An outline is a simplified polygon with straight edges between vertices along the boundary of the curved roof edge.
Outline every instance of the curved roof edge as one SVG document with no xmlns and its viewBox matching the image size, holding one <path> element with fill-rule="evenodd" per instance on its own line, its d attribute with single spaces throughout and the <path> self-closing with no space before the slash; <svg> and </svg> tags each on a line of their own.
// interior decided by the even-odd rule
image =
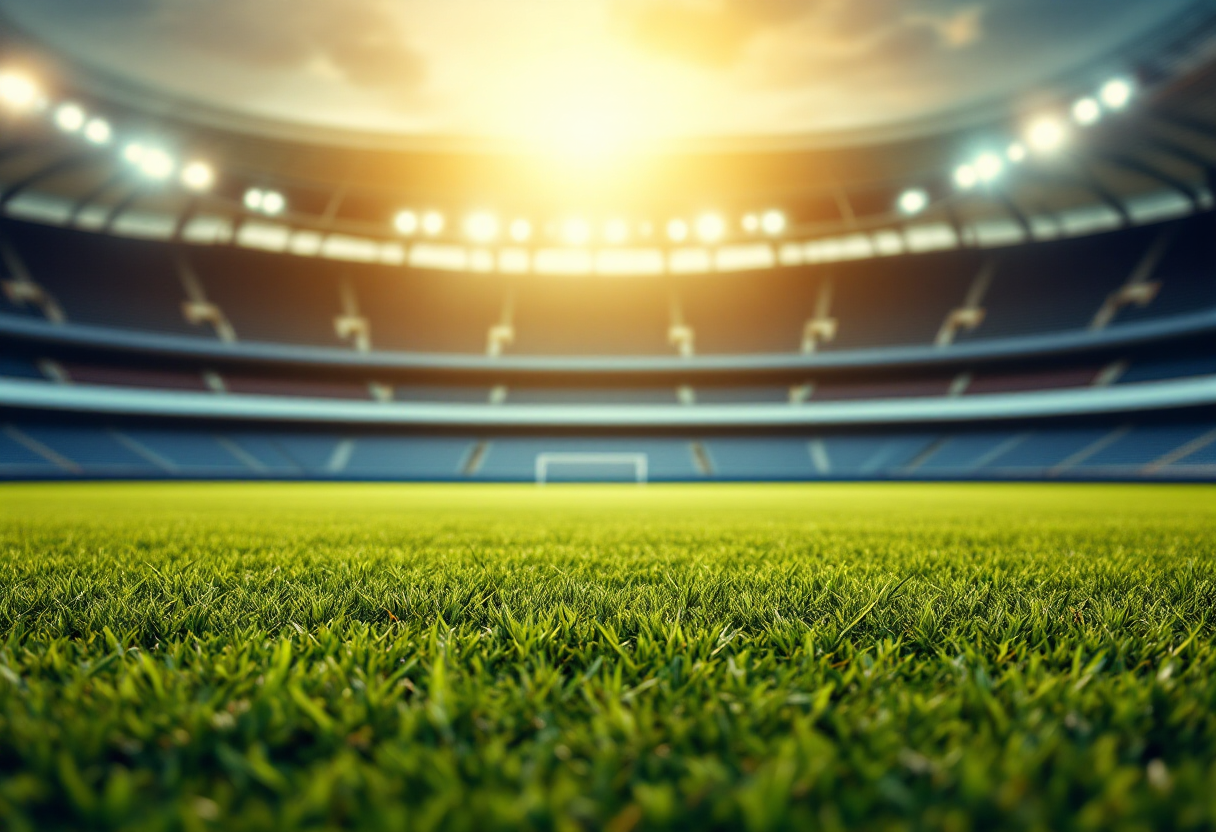
<svg viewBox="0 0 1216 832">
<path fill-rule="evenodd" d="M 830 402 L 795 405 L 749 404 L 733 405 L 507 405 L 351 402 L 309 398 L 169 392 L 12 380 L 0 380 L 0 408 L 99 414 L 134 417 L 241 420 L 263 422 L 381 426 L 494 428 L 765 428 L 969 422 L 1037 418 L 1056 418 L 1216 406 L 1216 375 L 1179 380 L 1131 384 L 1115 387 L 975 395 L 968 397 L 928 397 L 857 402 Z"/>
</svg>

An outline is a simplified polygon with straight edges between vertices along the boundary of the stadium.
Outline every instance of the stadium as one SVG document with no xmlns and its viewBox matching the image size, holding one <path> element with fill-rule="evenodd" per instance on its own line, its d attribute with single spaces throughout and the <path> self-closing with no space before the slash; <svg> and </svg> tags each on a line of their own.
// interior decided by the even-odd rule
<svg viewBox="0 0 1216 832">
<path fill-rule="evenodd" d="M 0 0 L 0 816 L 8 829 L 1205 829 L 1214 827 L 1216 596 L 1216 7 L 1210 0 L 845 3 L 841 0 L 584 0 L 580 2 L 185 0 Z"/>
</svg>

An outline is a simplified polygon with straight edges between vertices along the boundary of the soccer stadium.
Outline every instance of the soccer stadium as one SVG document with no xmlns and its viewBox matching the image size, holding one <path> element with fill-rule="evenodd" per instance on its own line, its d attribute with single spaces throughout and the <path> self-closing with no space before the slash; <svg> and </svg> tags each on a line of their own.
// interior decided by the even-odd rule
<svg viewBox="0 0 1216 832">
<path fill-rule="evenodd" d="M 1216 2 L 1208 0 L 231 0 L 0 0 L 0 827 L 17 830 L 659 830 L 1200 830 L 1216 828 Z"/>
</svg>

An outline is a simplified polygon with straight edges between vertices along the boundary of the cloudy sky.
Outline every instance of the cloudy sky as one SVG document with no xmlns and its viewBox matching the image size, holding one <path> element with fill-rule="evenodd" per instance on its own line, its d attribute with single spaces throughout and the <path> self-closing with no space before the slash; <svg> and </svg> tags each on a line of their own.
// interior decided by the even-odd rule
<svg viewBox="0 0 1216 832">
<path fill-rule="evenodd" d="M 1116 54 L 1143 30 L 1169 21 L 1197 0 L 0 0 L 0 7 L 18 24 L 83 63 L 156 85 L 174 94 L 276 119 L 421 135 L 464 135 L 570 141 L 639 141 L 654 137 L 784 135 L 892 124 L 1015 92 Z"/>
</svg>

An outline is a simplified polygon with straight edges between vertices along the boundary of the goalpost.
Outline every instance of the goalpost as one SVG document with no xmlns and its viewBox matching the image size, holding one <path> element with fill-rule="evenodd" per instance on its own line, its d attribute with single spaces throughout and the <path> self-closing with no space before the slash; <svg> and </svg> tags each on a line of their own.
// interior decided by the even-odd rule
<svg viewBox="0 0 1216 832">
<path fill-rule="evenodd" d="M 535 463 L 536 485 L 543 486 L 548 482 L 550 468 L 563 465 L 598 466 L 617 468 L 628 466 L 633 468 L 637 485 L 645 485 L 648 481 L 648 455 L 644 453 L 562 453 L 550 452 L 538 454 Z"/>
</svg>

